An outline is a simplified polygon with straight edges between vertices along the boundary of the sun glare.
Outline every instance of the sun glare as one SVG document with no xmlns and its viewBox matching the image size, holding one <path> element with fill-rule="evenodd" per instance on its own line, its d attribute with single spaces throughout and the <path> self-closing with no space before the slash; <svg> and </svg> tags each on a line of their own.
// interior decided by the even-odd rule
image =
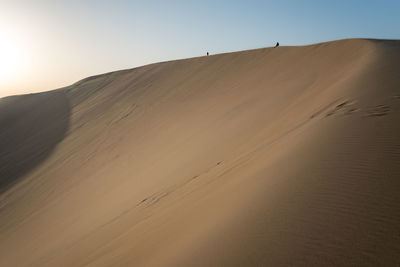
<svg viewBox="0 0 400 267">
<path fill-rule="evenodd" d="M 12 39 L 12 36 L 0 32 L 0 84 L 2 84 L 10 81 L 17 76 L 19 71 L 21 70 L 22 64 L 22 58 L 20 46 L 16 40 Z"/>
</svg>

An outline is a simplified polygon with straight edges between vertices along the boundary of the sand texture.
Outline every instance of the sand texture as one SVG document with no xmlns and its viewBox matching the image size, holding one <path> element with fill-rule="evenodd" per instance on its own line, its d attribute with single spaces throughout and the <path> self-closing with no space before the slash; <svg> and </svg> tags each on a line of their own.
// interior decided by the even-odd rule
<svg viewBox="0 0 400 267">
<path fill-rule="evenodd" d="M 166 62 L 90 77 L 65 88 L 43 93 L 0 98 L 0 266 L 400 266 L 400 41 L 350 39 L 300 47 L 268 48 Z"/>
</svg>

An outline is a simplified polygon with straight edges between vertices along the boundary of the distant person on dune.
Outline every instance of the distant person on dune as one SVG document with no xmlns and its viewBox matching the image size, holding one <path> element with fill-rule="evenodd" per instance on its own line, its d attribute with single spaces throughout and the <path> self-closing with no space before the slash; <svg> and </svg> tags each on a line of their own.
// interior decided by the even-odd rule
<svg viewBox="0 0 400 267">
<path fill-rule="evenodd" d="M 277 42 L 275 46 L 276 47 L 274 48 L 279 47 L 279 42 Z"/>
<path fill-rule="evenodd" d="M 209 56 L 209 52 L 207 52 L 207 56 Z"/>
</svg>

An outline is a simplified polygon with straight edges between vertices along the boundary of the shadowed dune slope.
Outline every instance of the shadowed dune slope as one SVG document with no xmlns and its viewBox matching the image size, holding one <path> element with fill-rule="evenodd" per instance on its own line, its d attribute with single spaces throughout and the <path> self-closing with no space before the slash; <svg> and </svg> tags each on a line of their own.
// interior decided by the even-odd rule
<svg viewBox="0 0 400 267">
<path fill-rule="evenodd" d="M 68 130 L 70 111 L 68 99 L 62 91 L 53 91 L 45 93 L 7 97 L 0 100 L 0 169 L 0 192 L 4 191 L 16 182 L 21 177 L 43 161 L 63 138 Z"/>
<path fill-rule="evenodd" d="M 7 185 L 0 196 L 0 266 L 398 266 L 400 262 L 400 74 L 400 41 L 390 41 L 351 39 L 300 47 L 269 48 L 167 62 L 90 77 L 68 87 L 42 94 L 17 97 L 15 101 L 0 104 L 1 148 L 1 185 Z"/>
</svg>

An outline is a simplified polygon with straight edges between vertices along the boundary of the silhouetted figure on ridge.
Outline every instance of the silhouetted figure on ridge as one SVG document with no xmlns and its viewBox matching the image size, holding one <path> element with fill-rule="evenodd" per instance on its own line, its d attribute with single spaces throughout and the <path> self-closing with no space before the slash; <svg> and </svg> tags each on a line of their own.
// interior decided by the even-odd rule
<svg viewBox="0 0 400 267">
<path fill-rule="evenodd" d="M 279 42 L 277 42 L 275 46 L 276 47 L 274 48 L 279 47 Z"/>
<path fill-rule="evenodd" d="M 209 56 L 209 52 L 207 52 L 207 56 Z"/>
</svg>

